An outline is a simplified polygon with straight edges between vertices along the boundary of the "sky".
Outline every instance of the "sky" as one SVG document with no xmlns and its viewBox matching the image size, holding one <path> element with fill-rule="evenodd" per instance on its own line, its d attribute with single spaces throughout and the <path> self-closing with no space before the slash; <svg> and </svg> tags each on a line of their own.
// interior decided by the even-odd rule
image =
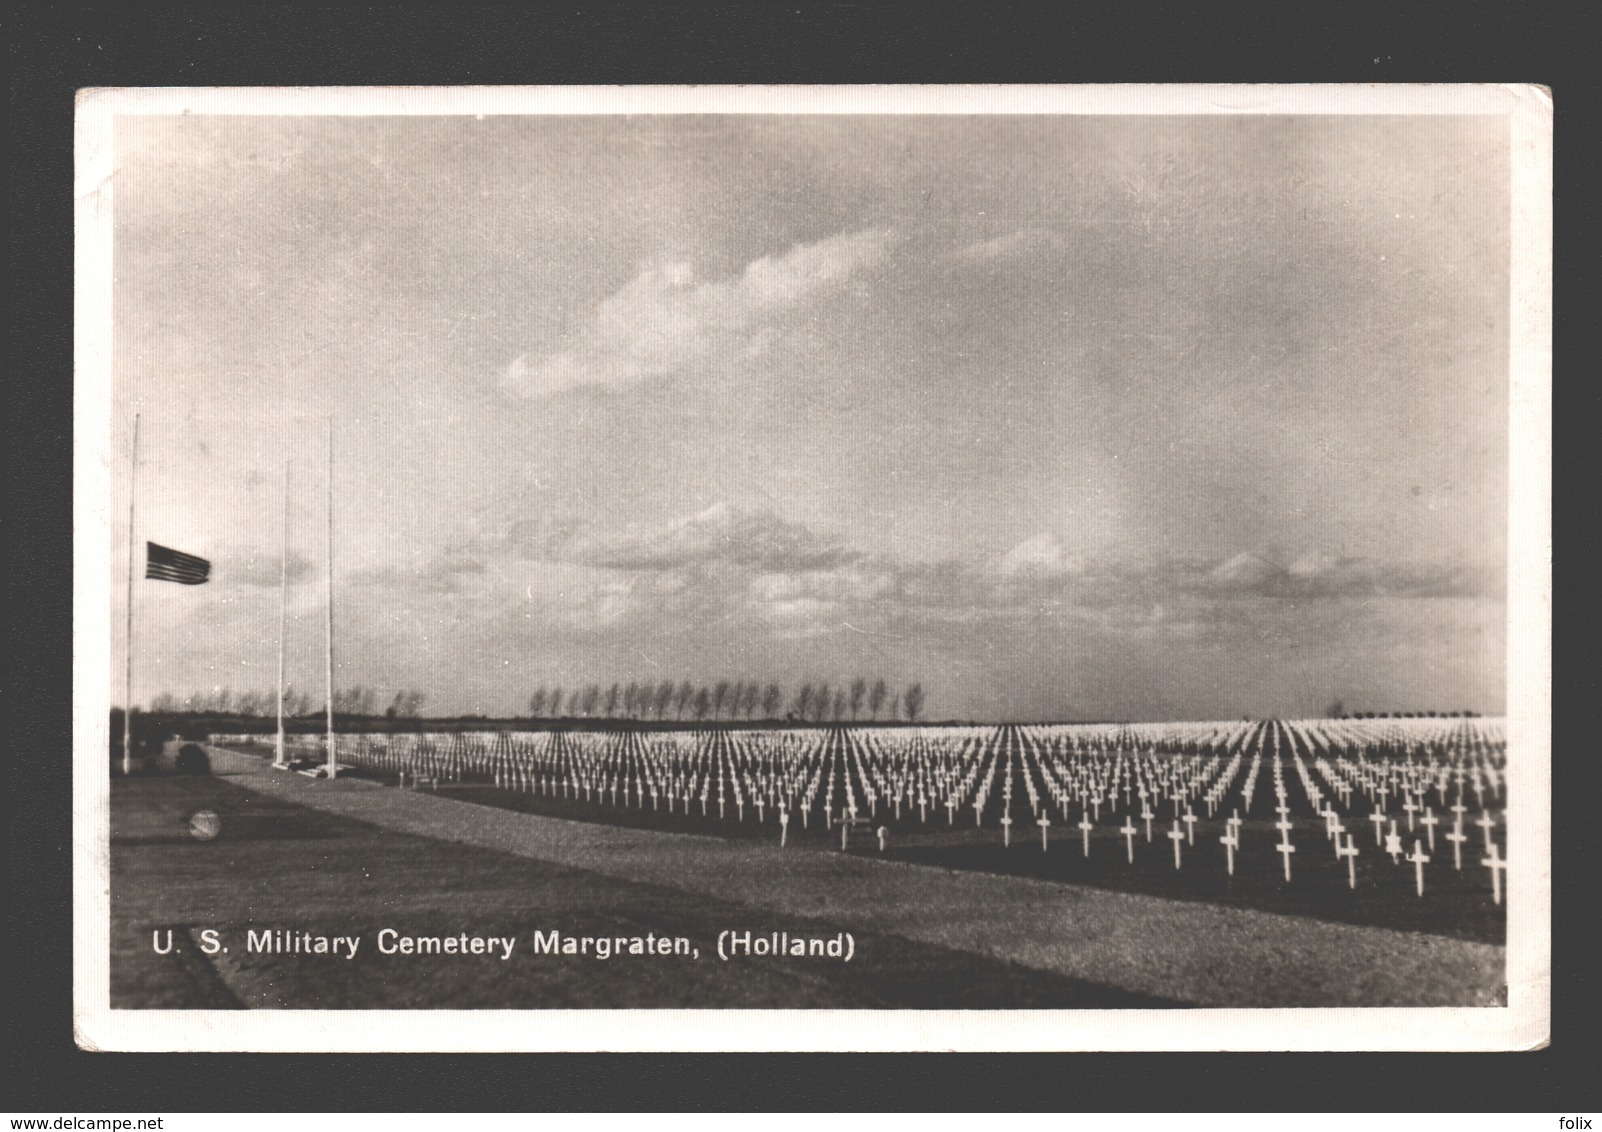
<svg viewBox="0 0 1602 1132">
<path fill-rule="evenodd" d="M 136 585 L 134 696 L 274 686 L 286 463 L 289 470 L 287 675 L 321 702 L 330 420 L 337 684 L 426 691 L 430 711 L 514 713 L 536 688 L 671 680 L 841 684 L 858 675 L 927 689 L 927 716 L 981 720 L 1294 718 L 1329 710 L 1504 710 L 1509 152 L 1504 118 L 665 115 L 435 117 L 118 117 L 115 128 L 112 441 L 118 513 L 127 506 L 132 417 L 140 415 L 135 534 L 213 560 L 213 583 Z M 127 550 L 121 521 L 112 547 L 119 577 Z"/>
</svg>

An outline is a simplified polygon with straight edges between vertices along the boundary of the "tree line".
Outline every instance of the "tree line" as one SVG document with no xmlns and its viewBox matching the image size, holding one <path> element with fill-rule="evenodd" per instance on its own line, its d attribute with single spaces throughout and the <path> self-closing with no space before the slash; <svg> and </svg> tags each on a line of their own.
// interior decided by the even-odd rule
<svg viewBox="0 0 1602 1132">
<path fill-rule="evenodd" d="M 528 699 L 528 714 L 534 718 L 570 718 L 697 721 L 788 720 L 807 722 L 876 720 L 916 722 L 923 714 L 926 695 L 918 682 L 892 694 L 886 680 L 859 677 L 835 688 L 826 683 L 806 683 L 787 701 L 784 691 L 775 683 L 720 680 L 711 684 L 677 681 L 613 683 L 605 689 L 597 682 L 566 692 L 562 687 L 538 688 Z"/>
<path fill-rule="evenodd" d="M 274 717 L 277 712 L 276 692 L 269 690 L 262 691 L 221 687 L 181 697 L 170 692 L 163 692 L 152 699 L 149 711 L 154 714 L 196 713 L 253 717 Z M 333 696 L 333 710 L 336 715 L 376 717 L 381 714 L 388 719 L 420 719 L 428 696 L 421 690 L 403 688 L 386 701 L 377 689 L 361 685 L 336 690 Z M 327 700 L 320 696 L 315 698 L 307 691 L 290 685 L 285 688 L 284 715 L 291 719 L 323 714 Z"/>
<path fill-rule="evenodd" d="M 566 693 L 562 687 L 538 688 L 527 701 L 528 716 L 538 719 L 598 719 L 699 721 L 786 720 L 799 722 L 890 721 L 916 722 L 923 716 L 926 698 L 920 682 L 893 691 L 885 680 L 859 677 L 845 684 L 805 683 L 789 699 L 777 683 L 720 680 L 711 684 L 678 681 L 612 683 L 607 689 L 595 682 Z M 276 692 L 222 687 L 182 696 L 166 691 L 154 697 L 149 709 L 152 714 L 191 713 L 271 718 L 277 714 Z M 405 719 L 420 719 L 428 696 L 420 690 L 402 689 L 385 701 L 377 688 L 357 685 L 334 691 L 333 708 L 335 715 Z M 285 690 L 284 713 L 287 718 L 311 717 L 325 712 L 325 700 L 290 684 Z"/>
</svg>

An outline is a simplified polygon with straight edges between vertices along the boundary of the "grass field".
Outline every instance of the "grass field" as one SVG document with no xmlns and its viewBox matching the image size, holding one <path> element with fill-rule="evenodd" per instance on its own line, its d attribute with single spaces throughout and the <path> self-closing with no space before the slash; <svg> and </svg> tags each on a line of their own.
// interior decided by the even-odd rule
<svg viewBox="0 0 1602 1132">
<path fill-rule="evenodd" d="M 1505 905 L 1495 903 L 1477 843 L 1465 850 L 1466 869 L 1432 868 L 1424 898 L 1416 893 L 1413 870 L 1403 860 L 1399 866 L 1379 850 L 1368 831 L 1359 831 L 1356 890 L 1348 886 L 1347 864 L 1333 853 L 1320 821 L 1305 817 L 1294 819 L 1292 837 L 1297 846 L 1291 883 L 1284 882 L 1281 859 L 1273 850 L 1278 834 L 1267 816 L 1244 822 L 1234 876 L 1229 874 L 1219 836 L 1225 831 L 1224 814 L 1195 823 L 1195 844 L 1183 847 L 1183 870 L 1174 870 L 1168 820 L 1154 821 L 1152 842 L 1137 832 L 1133 865 L 1116 821 L 1104 820 L 1091 835 L 1091 854 L 1085 857 L 1080 830 L 1058 823 L 1048 830 L 1048 849 L 1042 852 L 1039 829 L 1029 823 L 1026 810 L 1013 828 L 1010 848 L 1003 845 L 999 805 L 992 805 L 977 828 L 971 809 L 949 825 L 944 811 L 924 824 L 910 809 L 898 820 L 883 810 L 870 823 L 887 827 L 886 857 L 951 869 L 968 869 L 1296 915 L 1492 943 L 1506 941 Z M 629 828 L 778 843 L 781 828 L 771 807 L 762 817 L 749 803 L 742 817 L 729 805 L 720 819 L 713 804 L 709 817 L 661 807 L 621 807 L 595 801 L 499 788 L 491 784 L 447 781 L 421 789 L 459 800 L 521 812 Z M 821 819 L 803 826 L 798 818 L 789 824 L 786 843 L 799 848 L 838 853 L 841 834 Z M 849 853 L 880 856 L 872 833 L 859 831 L 848 838 Z M 363 776 L 393 786 L 396 778 L 363 771 Z M 1437 862 L 1450 860 L 1449 846 L 1439 840 Z"/>
<path fill-rule="evenodd" d="M 1484 943 L 1273 914 L 1194 898 L 1178 901 L 1051 880 L 984 873 L 984 859 L 955 869 L 829 848 L 821 838 L 783 849 L 751 837 L 690 836 L 534 815 L 348 777 L 332 783 L 269 771 L 261 758 L 216 751 L 216 776 L 115 779 L 112 794 L 112 998 L 119 1007 L 675 1007 L 1086 1008 L 1185 1005 L 1495 1005 L 1505 1002 L 1502 948 Z M 716 939 L 724 929 L 823 937 L 852 932 L 854 959 L 715 959 Z M 701 957 L 620 955 L 605 960 L 533 953 L 533 932 L 556 929 L 570 936 L 684 936 Z M 386 927 L 411 936 L 509 936 L 518 940 L 515 958 L 381 956 L 376 937 Z M 269 930 L 362 938 L 355 958 L 250 952 L 244 933 Z M 204 807 L 222 815 L 223 834 L 205 843 L 188 835 L 189 815 Z M 1037 842 L 999 851 L 1048 863 L 1072 861 L 1077 842 L 1041 855 Z M 201 954 L 207 929 L 229 950 Z M 172 954 L 152 948 L 171 931 Z"/>
<path fill-rule="evenodd" d="M 619 828 L 778 844 L 782 834 L 789 848 L 840 853 L 842 814 L 860 819 L 849 840 L 849 853 L 949 869 L 986 873 L 1494 944 L 1506 941 L 1506 905 L 1497 900 L 1485 854 L 1505 848 L 1505 736 L 1497 720 L 1416 718 L 1109 725 L 956 726 L 890 730 L 843 726 L 754 731 L 728 727 L 657 734 L 620 727 L 611 730 L 343 736 L 339 750 L 355 776 L 493 808 Z M 1168 833 L 1187 821 L 1178 863 Z M 238 735 L 239 749 L 262 756 L 261 741 Z M 1051 819 L 1046 846 L 1035 820 L 1042 813 Z M 1222 843 L 1233 827 L 1233 870 Z M 1423 890 L 1409 852 L 1421 851 Z M 1278 847 L 1290 844 L 1290 876 Z"/>
<path fill-rule="evenodd" d="M 827 919 L 763 916 L 747 906 L 478 848 L 399 833 L 286 803 L 219 776 L 115 779 L 112 794 L 112 1007 L 117 1008 L 546 1008 L 673 1007 L 1071 1008 L 1158 1007 L 1175 1003 L 898 937 L 856 932 L 854 961 L 741 959 L 726 963 L 713 956 L 717 934 L 725 928 L 833 935 L 841 927 Z M 701 958 L 628 956 L 582 961 L 533 954 L 528 941 L 535 928 L 574 934 L 686 936 L 701 948 Z M 375 937 L 384 926 L 416 935 L 517 935 L 514 958 L 378 955 Z M 354 960 L 324 956 L 248 954 L 241 945 L 250 928 L 364 937 Z M 202 807 L 224 815 L 224 834 L 211 842 L 195 841 L 186 830 L 189 816 Z M 199 931 L 213 928 L 230 950 L 210 958 L 201 954 Z M 152 933 L 174 931 L 173 954 L 155 954 Z"/>
</svg>

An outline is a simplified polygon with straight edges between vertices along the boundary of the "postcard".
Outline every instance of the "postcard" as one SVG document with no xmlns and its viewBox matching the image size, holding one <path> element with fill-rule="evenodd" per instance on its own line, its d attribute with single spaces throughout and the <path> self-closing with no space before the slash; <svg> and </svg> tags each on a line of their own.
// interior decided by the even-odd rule
<svg viewBox="0 0 1602 1132">
<path fill-rule="evenodd" d="M 109 1050 L 1503 1050 L 1543 1045 L 1549 1020 L 1551 95 L 1539 86 L 1381 86 L 86 89 L 78 102 L 75 537 L 75 1016 L 80 1045 Z"/>
</svg>

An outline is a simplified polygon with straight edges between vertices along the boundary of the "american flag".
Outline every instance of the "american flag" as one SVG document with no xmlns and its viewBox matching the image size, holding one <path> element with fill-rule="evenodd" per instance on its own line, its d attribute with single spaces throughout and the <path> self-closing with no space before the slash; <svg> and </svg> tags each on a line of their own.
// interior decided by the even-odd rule
<svg viewBox="0 0 1602 1132">
<path fill-rule="evenodd" d="M 184 553 L 152 542 L 147 542 L 147 563 L 146 578 L 150 579 L 175 582 L 187 585 L 198 585 L 208 581 L 211 564 L 207 559 Z"/>
</svg>

